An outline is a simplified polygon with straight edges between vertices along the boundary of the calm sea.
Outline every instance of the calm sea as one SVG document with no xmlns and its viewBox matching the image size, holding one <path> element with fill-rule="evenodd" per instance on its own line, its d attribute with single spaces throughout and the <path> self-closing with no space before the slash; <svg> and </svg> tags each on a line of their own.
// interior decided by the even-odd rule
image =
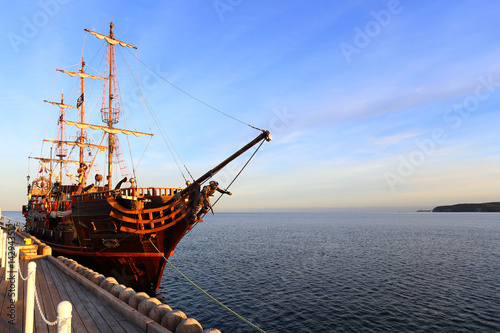
<svg viewBox="0 0 500 333">
<path fill-rule="evenodd" d="M 175 253 L 170 259 L 173 264 L 202 288 L 239 314 L 268 332 L 500 332 L 500 214 L 478 213 L 331 213 L 325 214 L 219 213 L 199 224 L 180 242 Z M 173 308 L 181 309 L 190 317 L 197 319 L 205 328 L 214 327 L 224 332 L 254 332 L 252 328 L 216 304 L 189 283 L 167 264 L 162 285 L 157 296 Z"/>
</svg>

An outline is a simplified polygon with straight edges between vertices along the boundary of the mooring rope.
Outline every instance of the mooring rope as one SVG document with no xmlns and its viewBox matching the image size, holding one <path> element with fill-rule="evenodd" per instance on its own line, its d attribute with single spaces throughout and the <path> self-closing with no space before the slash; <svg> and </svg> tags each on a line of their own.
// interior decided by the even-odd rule
<svg viewBox="0 0 500 333">
<path fill-rule="evenodd" d="M 207 292 L 200 287 L 193 281 L 190 279 L 184 274 L 167 259 L 158 249 L 153 242 L 149 239 L 150 242 L 153 246 L 160 254 L 166 261 L 168 263 L 182 276 L 189 282 L 204 294 L 212 300 L 217 304 L 235 316 L 253 328 L 257 331 L 264 333 L 266 333 L 266 332 L 256 325 L 252 323 L 225 305 Z"/>
</svg>

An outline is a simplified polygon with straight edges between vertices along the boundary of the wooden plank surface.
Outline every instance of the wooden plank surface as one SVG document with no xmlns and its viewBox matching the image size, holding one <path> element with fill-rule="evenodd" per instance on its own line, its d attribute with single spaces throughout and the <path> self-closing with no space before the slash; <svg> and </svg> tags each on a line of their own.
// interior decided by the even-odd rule
<svg viewBox="0 0 500 333">
<path fill-rule="evenodd" d="M 21 310 L 23 302 L 22 293 L 20 294 L 18 293 L 18 301 L 12 309 L 12 305 L 9 294 L 10 288 L 10 281 L 5 280 L 6 268 L 0 268 L 0 276 L 1 280 L 0 285 L 0 332 L 22 332 L 23 318 L 23 314 Z M 23 289 L 22 279 L 19 281 L 18 291 Z"/>
<path fill-rule="evenodd" d="M 50 321 L 55 321 L 57 317 L 57 305 L 64 300 L 70 301 L 73 307 L 72 318 L 72 332 L 79 333 L 129 332 L 133 333 L 145 332 L 136 325 L 127 320 L 123 315 L 105 302 L 62 271 L 53 263 L 45 258 L 31 260 L 37 263 L 36 286 L 39 302 L 45 317 Z M 26 283 L 19 278 L 19 295 L 15 310 L 16 319 L 14 325 L 9 324 L 9 308 L 10 300 L 8 296 L 8 281 L 5 281 L 5 268 L 0 268 L 0 332 L 8 332 L 21 333 L 24 326 L 24 311 Z M 42 319 L 35 300 L 35 333 L 57 332 L 57 325 L 49 326 Z M 27 275 L 28 260 L 21 260 L 20 267 L 23 276 Z"/>
<path fill-rule="evenodd" d="M 5 268 L 0 268 L 0 316 L 0 332 L 22 332 L 22 318 L 13 318 L 9 315 L 16 315 L 15 310 L 11 314 L 10 303 L 10 299 L 8 295 L 9 287 L 9 281 L 5 281 Z M 15 324 L 12 324 L 11 320 L 14 320 Z M 18 323 L 21 322 L 21 324 Z"/>
</svg>

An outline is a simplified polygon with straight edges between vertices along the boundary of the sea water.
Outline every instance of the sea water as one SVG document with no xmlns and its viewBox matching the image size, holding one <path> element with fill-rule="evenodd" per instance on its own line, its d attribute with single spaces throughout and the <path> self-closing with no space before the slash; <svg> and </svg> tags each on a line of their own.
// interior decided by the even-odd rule
<svg viewBox="0 0 500 333">
<path fill-rule="evenodd" d="M 500 332 L 500 214 L 432 213 L 335 213 L 321 214 L 219 213 L 196 226 L 179 244 L 170 261 L 199 286 L 233 310 L 267 332 Z M 189 283 L 167 264 L 158 296 L 200 322 L 204 328 L 215 327 L 224 332 L 253 332 L 252 328 L 219 306 Z"/>
<path fill-rule="evenodd" d="M 196 226 L 182 239 L 170 261 L 201 288 L 240 315 L 267 332 L 500 332 L 500 214 L 483 213 L 267 213 L 217 213 Z M 255 330 L 201 292 L 167 264 L 160 289 L 156 296 L 173 308 L 182 310 L 190 317 L 197 319 L 205 328 L 214 327 L 224 332 L 251 332 Z M 23 216 L 18 212 L 1 213 L 21 221 Z"/>
</svg>

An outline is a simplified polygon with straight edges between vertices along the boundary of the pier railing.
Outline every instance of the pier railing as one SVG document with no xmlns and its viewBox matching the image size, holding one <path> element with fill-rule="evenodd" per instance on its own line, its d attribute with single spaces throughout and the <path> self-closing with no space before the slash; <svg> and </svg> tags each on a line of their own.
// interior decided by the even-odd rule
<svg viewBox="0 0 500 333">
<path fill-rule="evenodd" d="M 24 311 L 25 320 L 23 330 L 24 333 L 33 333 L 34 321 L 35 300 L 42 320 L 48 325 L 53 326 L 57 324 L 57 332 L 66 333 L 72 332 L 71 331 L 72 304 L 67 301 L 60 302 L 57 307 L 57 319 L 52 322 L 48 320 L 41 309 L 37 294 L 35 281 L 36 277 L 36 263 L 32 260 L 28 265 L 28 271 L 25 278 L 22 273 L 19 264 L 20 256 L 20 252 L 23 247 L 16 245 L 15 241 L 14 230 L 6 231 L 0 227 L 0 246 L 1 266 L 5 268 L 5 280 L 10 281 L 10 289 L 15 292 L 10 292 L 10 303 L 15 307 L 16 302 L 18 302 L 19 278 L 26 282 L 26 301 Z M 11 221 L 19 222 L 11 219 L 6 223 L 2 216 L 2 225 L 14 225 Z"/>
<path fill-rule="evenodd" d="M 0 215 L 0 227 L 5 228 L 9 227 L 7 226 L 12 226 L 15 228 L 23 228 L 25 224 L 24 222 L 18 221 L 14 219 L 10 218 L 6 216 Z M 1 214 L 1 210 L 0 212 Z"/>
</svg>

